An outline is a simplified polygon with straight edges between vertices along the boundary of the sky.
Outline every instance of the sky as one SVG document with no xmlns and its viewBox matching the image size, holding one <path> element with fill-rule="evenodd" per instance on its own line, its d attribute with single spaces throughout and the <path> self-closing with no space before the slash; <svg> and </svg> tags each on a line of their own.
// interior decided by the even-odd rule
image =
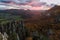
<svg viewBox="0 0 60 40">
<path fill-rule="evenodd" d="M 50 8 L 54 5 L 50 5 L 52 4 L 56 5 L 54 4 L 59 5 L 60 5 L 60 1 L 58 0 L 0 0 L 0 9 L 23 9 L 27 10 L 25 9 L 36 10 L 45 10 Z M 47 5 L 48 5 L 48 6 L 47 7 Z"/>
<path fill-rule="evenodd" d="M 46 2 L 48 4 L 55 4 L 60 5 L 60 0 L 39 0 L 42 2 Z"/>
<path fill-rule="evenodd" d="M 11 1 L 17 3 L 21 3 L 30 2 L 28 1 L 33 2 L 33 1 L 40 2 L 45 2 L 49 4 L 53 3 L 54 4 L 60 4 L 60 1 L 58 0 L 0 0 L 2 2 L 3 1 L 7 1 L 7 2 Z"/>
</svg>

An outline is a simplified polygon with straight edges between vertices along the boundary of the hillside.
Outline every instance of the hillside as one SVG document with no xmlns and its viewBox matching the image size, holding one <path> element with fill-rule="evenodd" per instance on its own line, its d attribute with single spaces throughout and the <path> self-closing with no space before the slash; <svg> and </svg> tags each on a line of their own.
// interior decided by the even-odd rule
<svg viewBox="0 0 60 40">
<path fill-rule="evenodd" d="M 49 36 L 50 40 L 59 40 L 59 37 L 60 33 L 59 35 L 60 31 L 60 6 L 55 6 L 49 10 L 46 11 L 42 13 L 39 11 L 40 12 L 36 12 L 36 11 L 31 14 L 35 14 L 33 13 L 37 14 L 33 16 L 33 17 L 26 20 L 25 21 L 25 25 L 29 30 L 30 32 L 35 31 L 39 31 L 39 33 L 41 33 L 46 36 L 50 35 Z M 48 32 L 52 31 L 51 32 L 51 33 Z M 56 37 L 56 35 L 57 35 L 57 36 Z"/>
<path fill-rule="evenodd" d="M 34 11 L 34 10 L 23 10 L 21 9 L 22 10 L 10 9 L 10 10 L 0 10 L 0 31 L 2 34 L 6 32 L 8 34 L 9 37 L 8 37 L 8 40 L 59 40 L 60 39 L 60 36 L 59 35 L 60 35 L 60 6 L 54 6 L 53 8 L 50 9 L 50 10 L 47 10 L 47 11 L 41 11 L 39 10 L 39 11 Z M 13 21 L 11 21 L 12 19 Z M 17 36 L 18 36 L 18 39 Z M 6 20 L 8 20 L 6 21 Z M 8 21 L 8 22 L 7 22 Z"/>
</svg>

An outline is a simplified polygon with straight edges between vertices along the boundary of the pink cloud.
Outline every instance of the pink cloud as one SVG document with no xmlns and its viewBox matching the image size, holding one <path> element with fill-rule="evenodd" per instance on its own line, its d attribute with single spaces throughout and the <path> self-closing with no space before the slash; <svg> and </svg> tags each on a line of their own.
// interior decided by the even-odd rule
<svg viewBox="0 0 60 40">
<path fill-rule="evenodd" d="M 10 3 L 5 3 L 11 5 L 12 10 L 13 8 L 20 9 L 23 7 L 26 7 L 24 9 L 36 10 L 40 10 L 47 9 L 50 7 L 45 7 L 44 9 L 43 3 L 38 2 L 34 1 L 25 3 L 25 5 L 21 6 L 23 4 L 16 4 L 16 3 L 11 1 Z M 30 5 L 30 9 L 29 7 Z M 29 6 L 26 6 L 27 5 Z M 15 7 L 14 8 L 14 6 L 15 6 Z"/>
</svg>

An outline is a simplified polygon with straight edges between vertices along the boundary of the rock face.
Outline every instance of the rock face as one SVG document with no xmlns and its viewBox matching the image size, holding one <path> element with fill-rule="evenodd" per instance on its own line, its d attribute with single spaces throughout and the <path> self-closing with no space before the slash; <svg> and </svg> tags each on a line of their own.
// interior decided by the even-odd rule
<svg viewBox="0 0 60 40">
<path fill-rule="evenodd" d="M 0 40 L 3 40 L 3 37 L 1 31 L 0 34 Z"/>
<path fill-rule="evenodd" d="M 6 24 L 2 23 L 4 24 L 1 24 L 0 29 L 1 27 L 1 32 L 0 30 L 1 34 L 0 36 L 1 36 L 3 37 L 0 37 L 1 40 L 3 39 L 4 40 L 24 40 L 26 36 L 26 30 L 24 26 L 23 25 L 23 21 L 17 21 L 19 22 L 16 21 L 12 22 L 7 22 Z M 2 36 L 2 35 L 3 35 L 4 36 Z M 17 37 L 17 35 L 18 35 L 18 36 Z"/>
</svg>

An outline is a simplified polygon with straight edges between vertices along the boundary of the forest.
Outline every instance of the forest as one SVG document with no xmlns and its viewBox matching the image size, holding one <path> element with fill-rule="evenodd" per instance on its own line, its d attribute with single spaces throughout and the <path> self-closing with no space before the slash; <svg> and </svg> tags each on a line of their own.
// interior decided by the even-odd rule
<svg viewBox="0 0 60 40">
<path fill-rule="evenodd" d="M 21 10 L 12 9 L 8 10 L 0 10 L 0 40 L 60 40 L 60 6 L 57 6 L 57 5 L 53 7 L 49 10 L 46 10 L 42 12 L 41 11 L 37 11 L 25 10 L 21 9 Z"/>
</svg>

